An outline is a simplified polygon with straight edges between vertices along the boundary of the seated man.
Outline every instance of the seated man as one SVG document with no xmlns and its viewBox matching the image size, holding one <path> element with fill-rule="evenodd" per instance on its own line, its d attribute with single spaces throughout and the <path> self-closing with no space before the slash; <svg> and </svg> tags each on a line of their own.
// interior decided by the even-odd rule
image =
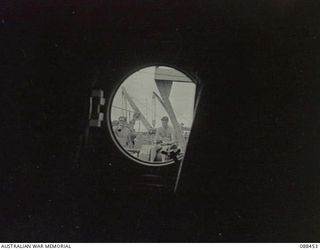
<svg viewBox="0 0 320 250">
<path fill-rule="evenodd" d="M 168 125 L 169 119 L 167 116 L 165 116 L 161 118 L 162 126 L 160 127 L 156 130 L 155 141 L 156 144 L 162 143 L 167 144 L 171 144 L 175 142 L 175 136 L 174 129 L 170 126 Z"/>
<path fill-rule="evenodd" d="M 167 116 L 165 116 L 161 118 L 162 126 L 157 129 L 156 132 L 155 139 L 154 139 L 156 146 L 155 146 L 150 159 L 154 159 L 154 161 L 162 161 L 162 162 L 170 159 L 168 155 L 161 152 L 165 152 L 167 151 L 169 147 L 170 147 L 177 142 L 176 141 L 174 130 L 171 126 L 168 125 L 169 119 Z"/>
</svg>

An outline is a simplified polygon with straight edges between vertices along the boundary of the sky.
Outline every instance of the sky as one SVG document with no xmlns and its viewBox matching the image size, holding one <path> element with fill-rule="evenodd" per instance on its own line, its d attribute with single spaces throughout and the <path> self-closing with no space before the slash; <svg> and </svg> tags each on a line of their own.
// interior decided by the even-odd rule
<svg viewBox="0 0 320 250">
<path fill-rule="evenodd" d="M 140 110 L 152 125 L 153 110 L 152 105 L 152 93 L 154 90 L 160 97 L 160 94 L 155 82 L 154 78 L 155 66 L 144 68 L 130 75 L 122 84 L 126 89 L 128 93 Z M 190 82 L 173 82 L 171 92 L 169 98 L 179 123 L 184 123 L 184 126 L 191 127 L 193 119 L 193 114 L 195 94 L 195 84 Z M 111 111 L 111 120 L 116 120 L 122 115 L 122 111 L 115 107 L 126 108 L 122 103 L 121 87 L 120 86 L 114 98 Z M 168 115 L 160 103 L 156 100 L 156 127 L 161 126 L 161 117 Z M 140 127 L 140 131 L 146 131 L 141 122 Z M 126 109 L 133 110 L 128 102 Z M 136 123 L 136 130 L 139 131 L 139 123 Z"/>
</svg>

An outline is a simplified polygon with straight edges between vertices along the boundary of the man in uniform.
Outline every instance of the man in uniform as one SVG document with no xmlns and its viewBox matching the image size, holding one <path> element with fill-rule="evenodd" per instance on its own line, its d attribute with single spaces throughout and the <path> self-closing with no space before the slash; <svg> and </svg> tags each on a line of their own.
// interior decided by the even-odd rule
<svg viewBox="0 0 320 250">
<path fill-rule="evenodd" d="M 125 116 L 120 116 L 118 120 L 118 124 L 115 126 L 113 126 L 113 130 L 116 136 L 116 137 L 121 145 L 126 148 L 134 148 L 135 143 L 136 135 L 134 128 L 136 121 L 139 119 L 140 115 L 139 113 L 134 113 L 134 115 L 132 119 L 128 124 L 127 119 Z"/>
<path fill-rule="evenodd" d="M 118 120 L 118 125 L 113 127 L 114 133 L 119 142 L 121 146 L 126 147 L 124 148 L 128 147 L 129 137 L 131 131 L 128 126 L 127 124 L 127 120 L 125 116 L 120 116 Z"/>
</svg>

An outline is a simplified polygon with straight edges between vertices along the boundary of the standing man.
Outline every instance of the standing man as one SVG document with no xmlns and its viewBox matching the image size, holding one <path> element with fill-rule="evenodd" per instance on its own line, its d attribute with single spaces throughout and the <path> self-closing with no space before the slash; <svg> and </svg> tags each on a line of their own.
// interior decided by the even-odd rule
<svg viewBox="0 0 320 250">
<path fill-rule="evenodd" d="M 140 114 L 138 113 L 134 113 L 134 115 L 132 119 L 128 124 L 127 119 L 125 116 L 120 116 L 117 123 L 119 123 L 115 126 L 113 126 L 113 130 L 116 136 L 116 137 L 121 145 L 126 148 L 134 148 L 137 135 L 136 135 L 134 127 L 136 122 L 139 118 Z"/>
<path fill-rule="evenodd" d="M 137 136 L 137 135 L 134 128 L 137 120 L 139 120 L 140 116 L 140 113 L 136 112 L 133 114 L 133 118 L 129 121 L 129 124 L 127 124 L 128 129 L 129 127 L 130 133 L 128 136 L 128 146 L 129 148 L 133 148 L 135 147 L 135 143 Z"/>
<path fill-rule="evenodd" d="M 115 135 L 121 145 L 122 146 L 126 148 L 128 147 L 129 141 L 129 136 L 131 132 L 131 131 L 128 126 L 126 117 L 122 116 L 120 116 L 118 120 L 118 126 L 116 126 L 113 128 L 114 132 Z"/>
</svg>

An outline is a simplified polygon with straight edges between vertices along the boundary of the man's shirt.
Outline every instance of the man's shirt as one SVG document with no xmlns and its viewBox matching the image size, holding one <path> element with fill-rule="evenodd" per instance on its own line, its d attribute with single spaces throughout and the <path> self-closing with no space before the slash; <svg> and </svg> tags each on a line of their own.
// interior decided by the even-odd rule
<svg viewBox="0 0 320 250">
<path fill-rule="evenodd" d="M 168 141 L 172 142 L 175 141 L 175 135 L 174 130 L 173 128 L 169 126 L 166 128 L 165 128 L 161 126 L 157 129 L 155 139 L 157 141 L 170 142 Z"/>
</svg>

